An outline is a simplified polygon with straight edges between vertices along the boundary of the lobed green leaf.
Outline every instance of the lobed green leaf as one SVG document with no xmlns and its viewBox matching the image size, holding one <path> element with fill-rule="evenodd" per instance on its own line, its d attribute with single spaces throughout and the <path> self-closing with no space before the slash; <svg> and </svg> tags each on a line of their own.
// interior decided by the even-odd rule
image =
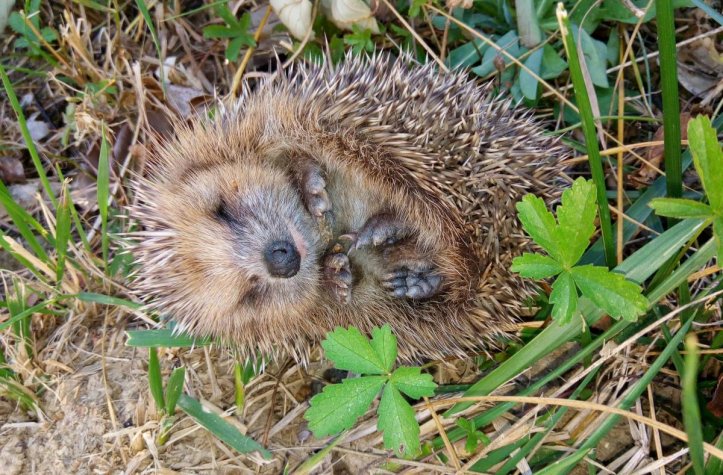
<svg viewBox="0 0 723 475">
<path fill-rule="evenodd" d="M 390 384 L 384 388 L 378 412 L 378 423 L 377 427 L 383 434 L 383 439 L 385 447 L 394 451 L 399 456 L 415 457 L 421 450 L 419 436 L 420 431 L 413 409 L 395 386 Z"/>
<path fill-rule="evenodd" d="M 384 374 L 388 372 L 384 363 L 381 358 L 371 345 L 366 336 L 362 335 L 357 328 L 351 327 L 348 329 L 338 327 L 332 332 L 328 333 L 327 338 L 321 343 L 326 357 L 331 360 L 336 368 L 350 371 L 361 374 Z"/>
<path fill-rule="evenodd" d="M 587 265 L 573 268 L 571 271 L 572 277 L 584 296 L 591 300 L 594 304 L 614 318 L 622 318 L 634 322 L 638 316 L 645 313 L 649 305 L 648 301 L 642 294 L 641 288 L 633 282 L 626 280 L 624 276 L 610 271 L 603 267 Z"/>
<path fill-rule="evenodd" d="M 421 368 L 417 367 L 410 367 L 402 366 L 395 370 L 390 379 L 391 383 L 402 392 L 411 398 L 416 399 L 433 396 L 437 385 L 434 383 L 432 375 L 425 373 L 421 373 Z"/>
<path fill-rule="evenodd" d="M 514 257 L 511 268 L 512 272 L 519 273 L 522 277 L 536 279 L 542 279 L 552 277 L 563 271 L 562 266 L 555 260 L 548 256 L 538 254 L 524 253 L 523 256 Z"/>
<path fill-rule="evenodd" d="M 357 378 L 345 379 L 341 384 L 327 385 L 322 392 L 313 397 L 310 402 L 310 407 L 303 416 L 309 423 L 309 427 L 317 438 L 338 433 L 353 426 L 357 419 L 365 413 L 387 381 L 385 376 L 366 376 Z"/>
<path fill-rule="evenodd" d="M 540 198 L 531 194 L 527 194 L 516 206 L 518 212 L 518 216 L 522 224 L 524 229 L 532 238 L 532 239 L 554 258 L 558 261 L 560 256 L 555 237 L 555 231 L 557 224 L 553 215 L 546 207 L 545 202 Z"/>
<path fill-rule="evenodd" d="M 692 153 L 695 168 L 699 175 L 711 206 L 716 215 L 723 215 L 723 152 L 717 138 L 716 132 L 707 116 L 700 115 L 688 122 L 688 136 L 689 146 Z"/>
<path fill-rule="evenodd" d="M 553 304 L 552 314 L 553 318 L 561 325 L 569 323 L 577 310 L 578 294 L 570 272 L 564 272 L 556 279 L 552 286 L 552 291 L 549 298 L 550 303 Z"/>
<path fill-rule="evenodd" d="M 372 333 L 371 346 L 379 358 L 386 373 L 390 373 L 397 358 L 397 337 L 393 334 L 389 324 L 386 324 L 380 328 L 374 328 L 371 333 Z"/>
<path fill-rule="evenodd" d="M 561 265 L 569 268 L 578 262 L 589 245 L 590 239 L 595 231 L 596 204 L 597 206 L 595 182 L 581 178 L 578 178 L 569 189 L 565 190 L 562 195 L 562 203 L 557 209 L 557 218 L 559 225 L 556 229 L 554 236 L 561 256 Z"/>
</svg>

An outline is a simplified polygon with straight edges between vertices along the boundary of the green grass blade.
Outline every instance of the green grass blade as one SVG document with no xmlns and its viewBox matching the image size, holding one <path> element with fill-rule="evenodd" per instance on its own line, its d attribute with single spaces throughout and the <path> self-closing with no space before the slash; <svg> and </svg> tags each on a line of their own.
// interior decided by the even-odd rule
<svg viewBox="0 0 723 475">
<path fill-rule="evenodd" d="M 156 407 L 159 412 L 163 412 L 166 406 L 164 397 L 162 377 L 158 355 L 156 348 L 149 348 L 148 374 L 150 391 L 155 403 Z"/>
<path fill-rule="evenodd" d="M 166 415 L 171 416 L 174 414 L 177 402 L 182 392 L 185 378 L 185 367 L 174 368 L 168 380 L 165 393 L 165 409 Z"/>
<path fill-rule="evenodd" d="M 705 475 L 718 475 L 723 472 L 723 460 L 713 456 L 711 456 L 708 461 L 705 467 Z M 723 450 L 723 432 L 721 432 L 718 437 L 715 446 L 717 448 Z"/>
<path fill-rule="evenodd" d="M 100 294 L 85 292 L 80 292 L 82 293 L 72 295 L 62 296 L 65 298 L 76 298 L 81 301 L 95 303 L 112 306 L 120 306 L 128 308 L 132 310 L 137 310 L 141 308 L 142 304 L 116 297 Z"/>
<path fill-rule="evenodd" d="M 659 55 L 660 68 L 664 134 L 664 158 L 667 181 L 667 196 L 672 197 L 680 197 L 682 193 L 681 131 L 680 120 L 680 111 L 676 55 L 674 12 L 672 0 L 655 0 L 657 19 Z"/>
<path fill-rule="evenodd" d="M 29 213 L 14 201 L 9 191 L 1 181 L 0 183 L 0 203 L 5 209 L 12 221 L 19 234 L 23 237 L 27 244 L 37 257 L 46 263 L 50 262 L 48 256 L 43 247 L 36 237 L 31 227 L 37 231 L 39 227 L 42 231 L 42 235 L 47 238 L 49 234 Z"/>
<path fill-rule="evenodd" d="M 195 338 L 185 334 L 174 334 L 173 330 L 167 329 L 161 329 L 159 330 L 136 330 L 127 332 L 128 339 L 125 345 L 133 347 L 166 347 L 170 348 L 193 347 L 208 346 L 211 342 L 211 338 Z"/>
<path fill-rule="evenodd" d="M 108 262 L 108 257 L 109 241 L 107 233 L 108 213 L 108 208 L 110 192 L 110 178 L 108 145 L 106 135 L 105 124 L 102 124 L 101 131 L 101 144 L 98 167 L 97 178 L 97 199 L 99 212 L 101 219 L 101 243 L 103 260 L 107 268 Z"/>
<path fill-rule="evenodd" d="M 691 334 L 686 338 L 685 345 L 686 353 L 684 363 L 684 374 L 681 376 L 682 380 L 682 395 L 681 399 L 683 415 L 683 421 L 686 432 L 688 436 L 688 444 L 690 456 L 693 466 L 694 471 L 696 475 L 703 475 L 705 471 L 704 462 L 703 436 L 700 409 L 698 404 L 697 389 L 697 384 L 699 361 L 698 343 L 695 334 Z"/>
<path fill-rule="evenodd" d="M 57 207 L 57 200 L 53 192 L 49 181 L 41 160 L 29 131 L 25 117 L 10 80 L 3 66 L 0 63 L 0 78 L 2 82 L 11 106 L 16 115 L 21 132 L 27 148 L 39 177 L 44 190 L 54 207 Z"/>
<path fill-rule="evenodd" d="M 203 408 L 200 402 L 183 393 L 178 400 L 178 406 L 199 424 L 208 430 L 221 440 L 240 453 L 248 453 L 258 451 L 264 458 L 271 459 L 271 453 L 254 440 L 244 435 L 233 425 L 222 418 L 218 415 Z"/>
<path fill-rule="evenodd" d="M 71 221 L 71 217 L 70 206 L 71 206 L 67 184 L 64 183 L 59 204 L 56 213 L 56 239 L 55 239 L 57 259 L 56 260 L 56 279 L 59 284 L 61 282 L 64 274 L 68 243 L 70 235 Z"/>
<path fill-rule="evenodd" d="M 48 300 L 35 305 L 29 308 L 25 309 L 20 312 L 16 314 L 11 316 L 7 321 L 0 323 L 0 332 L 20 321 L 29 317 L 33 314 L 42 310 L 53 302 L 52 300 Z"/>
<path fill-rule="evenodd" d="M 536 475 L 558 475 L 566 473 L 569 470 L 577 466 L 578 464 L 592 449 L 588 449 L 577 451 L 574 455 L 562 459 L 544 468 L 536 473 Z"/>
<path fill-rule="evenodd" d="M 615 242 L 610 213 L 608 205 L 605 178 L 596 132 L 595 121 L 589 95 L 595 91 L 587 91 L 579 56 L 567 13 L 561 3 L 559 3 L 557 14 L 564 46 L 567 54 L 570 72 L 583 129 L 592 177 L 597 189 L 598 208 L 602 238 L 606 261 L 608 268 L 614 267 L 616 260 Z"/>
</svg>

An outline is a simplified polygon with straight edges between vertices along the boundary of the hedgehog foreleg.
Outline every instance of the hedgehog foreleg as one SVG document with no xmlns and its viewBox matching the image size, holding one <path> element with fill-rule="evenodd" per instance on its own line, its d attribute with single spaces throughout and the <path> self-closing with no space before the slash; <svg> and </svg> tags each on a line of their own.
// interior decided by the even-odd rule
<svg viewBox="0 0 723 475">
<path fill-rule="evenodd" d="M 406 237 L 410 234 L 408 228 L 390 213 L 379 213 L 368 219 L 359 233 L 355 246 L 358 249 L 369 246 L 379 247 L 385 245 L 391 245 Z"/>
</svg>

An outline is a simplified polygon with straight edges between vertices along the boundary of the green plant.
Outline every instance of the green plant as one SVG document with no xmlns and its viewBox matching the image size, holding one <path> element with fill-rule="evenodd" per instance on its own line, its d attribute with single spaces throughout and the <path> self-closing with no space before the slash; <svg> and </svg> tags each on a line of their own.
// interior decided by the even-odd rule
<svg viewBox="0 0 723 475">
<path fill-rule="evenodd" d="M 705 225 L 712 225 L 718 251 L 718 263 L 723 262 L 723 186 L 723 150 L 717 138 L 717 134 L 708 117 L 701 115 L 689 121 L 688 126 L 688 134 L 689 146 L 692 153 L 694 166 L 700 178 L 703 188 L 708 199 L 708 204 L 689 199 L 677 198 L 658 198 L 651 201 L 650 206 L 658 215 L 668 217 L 681 219 L 686 218 L 697 218 L 705 220 Z"/>
<path fill-rule="evenodd" d="M 359 27 L 358 25 L 352 25 L 353 32 L 345 35 L 344 38 L 344 44 L 349 45 L 354 55 L 360 55 L 365 52 L 368 53 L 373 53 L 375 49 L 375 44 L 372 38 L 372 34 L 371 30 Z"/>
<path fill-rule="evenodd" d="M 489 437 L 477 429 L 474 422 L 463 417 L 459 417 L 456 422 L 459 427 L 466 432 L 465 450 L 469 453 L 474 453 L 480 443 L 487 444 L 491 442 Z"/>
<path fill-rule="evenodd" d="M 176 405 L 182 392 L 185 375 L 185 367 L 174 368 L 169 378 L 164 392 L 163 383 L 159 360 L 156 348 L 149 348 L 149 354 L 148 374 L 150 391 L 156 405 L 157 410 L 162 414 L 159 434 L 157 439 L 158 445 L 164 445 L 167 440 L 170 433 L 170 429 L 175 421 L 175 413 Z"/>
<path fill-rule="evenodd" d="M 33 56 L 39 56 L 52 61 L 52 58 L 43 51 L 42 43 L 50 44 L 55 42 L 58 38 L 57 32 L 49 26 L 40 27 L 40 12 L 41 0 L 26 0 L 24 4 L 24 13 L 15 11 L 11 13 L 8 19 L 8 24 L 13 31 L 19 35 L 14 44 L 15 48 L 20 49 L 27 49 L 29 54 Z"/>
<path fill-rule="evenodd" d="M 238 20 L 225 3 L 214 5 L 214 10 L 217 15 L 223 19 L 225 25 L 210 25 L 203 28 L 203 35 L 205 38 L 220 39 L 230 39 L 225 51 L 225 58 L 234 62 L 238 59 L 240 51 L 243 46 L 250 47 L 256 47 L 256 42 L 254 39 L 253 34 L 248 31 L 251 23 L 251 16 L 249 12 L 245 13 Z"/>
<path fill-rule="evenodd" d="M 596 191 L 594 182 L 579 178 L 562 196 L 562 204 L 556 209 L 557 219 L 546 208 L 543 200 L 533 195 L 527 195 L 517 204 L 518 216 L 525 230 L 539 246 L 549 254 L 525 253 L 513 260 L 512 270 L 527 278 L 542 279 L 558 276 L 552 285 L 550 297 L 553 318 L 562 324 L 569 323 L 578 310 L 578 291 L 611 316 L 632 321 L 645 312 L 649 304 L 639 286 L 602 266 L 576 265 L 584 253 L 595 230 L 596 204 Z"/>
<path fill-rule="evenodd" d="M 328 385 L 310 401 L 310 407 L 304 416 L 316 437 L 322 437 L 338 433 L 352 427 L 358 418 L 362 416 L 380 393 L 382 394 L 377 413 L 378 419 L 377 428 L 382 432 L 385 448 L 394 450 L 397 454 L 412 457 L 420 453 L 419 426 L 415 418 L 413 409 L 404 396 L 415 399 L 433 395 L 436 385 L 429 374 L 422 374 L 419 367 L 400 366 L 393 370 L 397 355 L 397 341 L 389 325 L 371 330 L 371 341 L 354 327 L 344 329 L 340 327 L 329 333 L 322 343 L 326 357 L 332 361 L 336 368 L 360 374 L 360 377 L 346 379 L 340 384 Z"/>
</svg>

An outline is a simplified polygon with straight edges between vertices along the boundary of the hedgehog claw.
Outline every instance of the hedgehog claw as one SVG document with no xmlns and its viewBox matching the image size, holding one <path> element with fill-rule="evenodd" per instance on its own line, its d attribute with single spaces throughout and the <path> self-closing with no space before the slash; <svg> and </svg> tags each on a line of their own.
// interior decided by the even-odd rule
<svg viewBox="0 0 723 475">
<path fill-rule="evenodd" d="M 329 285 L 331 293 L 338 302 L 342 304 L 348 304 L 351 299 L 351 294 L 352 276 L 349 259 L 347 255 L 343 253 L 334 253 L 326 256 L 324 260 L 324 274 Z"/>
<path fill-rule="evenodd" d="M 390 291 L 391 295 L 398 299 L 404 297 L 415 300 L 430 298 L 435 295 L 441 286 L 442 280 L 441 276 L 433 273 L 433 269 L 429 268 L 421 270 L 414 270 L 407 267 L 403 267 L 385 275 L 382 282 L 382 286 Z"/>
<path fill-rule="evenodd" d="M 387 213 L 382 213 L 369 218 L 358 235 L 355 247 L 358 249 L 369 246 L 378 247 L 384 245 L 391 245 L 403 238 L 408 234 L 408 230 L 397 220 L 391 215 Z"/>
</svg>

